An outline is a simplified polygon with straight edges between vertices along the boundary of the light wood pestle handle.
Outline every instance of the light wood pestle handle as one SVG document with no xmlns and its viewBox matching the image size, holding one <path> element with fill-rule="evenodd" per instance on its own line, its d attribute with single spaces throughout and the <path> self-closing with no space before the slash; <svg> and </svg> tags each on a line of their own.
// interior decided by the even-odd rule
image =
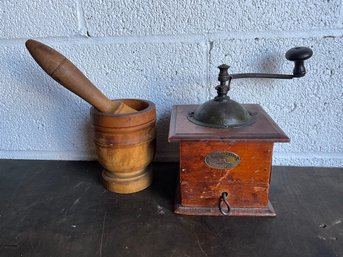
<svg viewBox="0 0 343 257">
<path fill-rule="evenodd" d="M 34 59 L 46 73 L 63 86 L 71 91 L 89 103 L 97 109 L 102 112 L 117 114 L 136 112 L 136 110 L 120 101 L 112 101 L 105 96 L 76 66 L 60 53 L 48 46 L 40 42 L 30 39 L 25 42 L 26 47 Z"/>
</svg>

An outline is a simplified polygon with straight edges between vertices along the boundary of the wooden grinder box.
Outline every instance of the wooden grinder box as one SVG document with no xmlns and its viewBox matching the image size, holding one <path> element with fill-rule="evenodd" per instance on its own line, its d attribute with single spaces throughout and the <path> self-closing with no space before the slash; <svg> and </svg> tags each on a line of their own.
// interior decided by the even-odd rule
<svg viewBox="0 0 343 257">
<path fill-rule="evenodd" d="M 264 110 L 257 104 L 242 105 L 251 113 L 256 113 L 256 122 L 250 126 L 226 129 L 210 128 L 194 124 L 187 119 L 187 115 L 195 109 L 198 105 L 179 105 L 173 106 L 170 123 L 169 142 L 179 142 L 180 156 L 180 165 L 178 185 L 175 206 L 175 213 L 191 215 L 218 215 L 241 216 L 276 216 L 275 212 L 268 198 L 270 184 L 273 146 L 274 142 L 289 142 L 289 138 L 285 134 Z"/>
</svg>

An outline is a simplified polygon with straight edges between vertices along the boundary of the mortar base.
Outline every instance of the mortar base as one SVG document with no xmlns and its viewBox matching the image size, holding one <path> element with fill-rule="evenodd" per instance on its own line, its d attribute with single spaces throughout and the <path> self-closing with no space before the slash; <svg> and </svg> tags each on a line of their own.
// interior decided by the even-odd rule
<svg viewBox="0 0 343 257">
<path fill-rule="evenodd" d="M 152 182 L 152 168 L 153 167 L 149 166 L 140 172 L 136 172 L 135 176 L 128 177 L 118 176 L 104 169 L 102 172 L 103 183 L 106 189 L 112 192 L 123 194 L 135 193 L 143 190 L 150 186 Z"/>
</svg>

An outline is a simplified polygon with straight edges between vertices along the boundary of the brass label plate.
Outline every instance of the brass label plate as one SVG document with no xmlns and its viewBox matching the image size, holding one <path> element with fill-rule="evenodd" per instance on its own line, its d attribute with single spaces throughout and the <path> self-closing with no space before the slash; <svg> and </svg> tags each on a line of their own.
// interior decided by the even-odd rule
<svg viewBox="0 0 343 257">
<path fill-rule="evenodd" d="M 207 165 L 208 166 L 212 168 L 219 169 L 228 169 L 232 168 L 236 166 L 240 163 L 240 157 L 236 154 L 232 152 L 224 151 L 215 151 L 217 152 L 212 152 L 207 155 L 204 160 Z"/>
</svg>

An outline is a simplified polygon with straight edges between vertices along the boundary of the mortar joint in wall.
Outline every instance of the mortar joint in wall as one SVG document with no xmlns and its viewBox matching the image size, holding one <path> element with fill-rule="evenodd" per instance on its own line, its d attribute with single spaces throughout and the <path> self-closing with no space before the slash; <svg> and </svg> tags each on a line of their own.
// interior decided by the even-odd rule
<svg viewBox="0 0 343 257">
<path fill-rule="evenodd" d="M 214 47 L 214 41 L 212 40 L 208 40 L 208 46 L 207 61 L 208 65 L 207 70 L 207 85 L 210 85 L 211 83 L 211 75 L 210 75 L 212 63 L 212 51 Z M 213 89 L 210 87 L 208 87 L 208 92 L 209 96 L 210 96 Z"/>
<path fill-rule="evenodd" d="M 87 28 L 85 19 L 84 14 L 84 12 L 82 4 L 82 0 L 77 0 L 77 10 L 78 26 L 78 31 L 81 36 L 90 37 L 90 34 Z"/>
</svg>

